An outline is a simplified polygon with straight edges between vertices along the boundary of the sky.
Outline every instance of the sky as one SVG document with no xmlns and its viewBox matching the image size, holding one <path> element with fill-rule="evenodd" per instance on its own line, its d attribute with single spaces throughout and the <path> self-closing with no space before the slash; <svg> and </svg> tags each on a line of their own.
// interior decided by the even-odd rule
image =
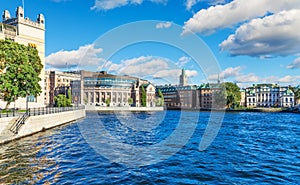
<svg viewBox="0 0 300 185">
<path fill-rule="evenodd" d="M 74 70 L 83 69 L 96 71 L 101 69 L 115 74 L 132 75 L 147 79 L 159 84 L 177 84 L 181 69 L 185 69 L 188 76 L 190 84 L 200 84 L 208 81 L 213 82 L 217 80 L 218 76 L 225 81 L 236 82 L 239 86 L 244 87 L 257 83 L 278 83 L 284 85 L 299 85 L 300 77 L 300 0 L 294 0 L 250 0 L 158 0 L 22 0 L 0 0 L 0 11 L 3 12 L 7 8 L 14 17 L 16 6 L 23 6 L 25 10 L 25 16 L 35 21 L 37 14 L 41 13 L 45 15 L 46 23 L 46 69 L 57 70 Z"/>
</svg>

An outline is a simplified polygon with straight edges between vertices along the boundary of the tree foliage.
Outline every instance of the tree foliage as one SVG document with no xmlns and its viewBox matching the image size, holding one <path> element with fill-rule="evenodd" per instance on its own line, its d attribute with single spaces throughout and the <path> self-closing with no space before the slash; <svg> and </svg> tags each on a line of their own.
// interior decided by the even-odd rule
<svg viewBox="0 0 300 185">
<path fill-rule="evenodd" d="M 71 89 L 68 89 L 67 94 L 67 101 L 69 102 L 67 102 L 70 106 L 72 103 L 72 98 Z"/>
<path fill-rule="evenodd" d="M 128 98 L 128 104 L 131 105 L 133 104 L 133 99 L 132 98 Z"/>
<path fill-rule="evenodd" d="M 39 76 L 43 67 L 36 48 L 30 47 L 7 40 L 0 40 L 0 90 L 2 98 L 7 102 L 6 109 L 10 103 L 16 100 L 20 97 L 24 98 L 29 95 L 37 96 L 42 92 L 39 83 L 42 80 Z"/>
<path fill-rule="evenodd" d="M 296 87 L 294 87 L 290 86 L 289 89 L 292 90 L 292 91 L 294 94 L 295 99 L 296 103 L 300 103 L 299 99 L 300 101 L 300 86 Z"/>
<path fill-rule="evenodd" d="M 214 102 L 215 100 L 216 104 L 225 105 L 229 108 L 235 108 L 239 106 L 240 105 L 241 97 L 240 88 L 234 83 L 230 82 L 226 82 L 221 84 L 221 90 L 216 92 L 214 98 Z"/>
<path fill-rule="evenodd" d="M 160 89 L 158 89 L 158 93 L 157 106 L 164 106 L 164 97 Z"/>
<path fill-rule="evenodd" d="M 143 86 L 141 87 L 142 91 L 141 98 L 141 103 L 142 107 L 146 107 L 146 101 L 147 95 L 146 97 L 146 92 Z"/>
<path fill-rule="evenodd" d="M 214 100 L 213 105 L 214 107 L 211 108 L 225 108 L 227 105 L 227 103 L 226 90 L 224 86 L 225 85 L 221 85 L 220 87 L 214 90 L 212 95 L 213 97 L 213 102 Z"/>
<path fill-rule="evenodd" d="M 241 98 L 240 88 L 237 85 L 237 84 L 230 82 L 226 82 L 222 84 L 225 88 L 226 92 L 226 104 L 228 108 L 234 108 L 239 106 Z"/>
<path fill-rule="evenodd" d="M 110 99 L 106 99 L 105 102 L 109 108 L 110 105 Z"/>
<path fill-rule="evenodd" d="M 61 94 L 58 95 L 54 97 L 55 105 L 57 107 L 66 107 L 71 106 L 71 104 L 69 100 L 66 96 L 67 95 Z"/>
</svg>

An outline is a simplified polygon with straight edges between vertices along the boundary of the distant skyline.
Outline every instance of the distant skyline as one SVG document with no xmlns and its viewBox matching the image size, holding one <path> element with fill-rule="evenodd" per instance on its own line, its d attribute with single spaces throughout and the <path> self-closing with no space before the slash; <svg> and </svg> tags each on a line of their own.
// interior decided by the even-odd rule
<svg viewBox="0 0 300 185">
<path fill-rule="evenodd" d="M 142 75 L 154 79 L 158 77 L 164 78 L 168 75 L 172 77 L 160 83 L 177 83 L 181 67 L 186 69 L 192 83 L 197 85 L 208 80 L 217 80 L 217 74 L 204 76 L 192 57 L 177 49 L 160 43 L 137 43 L 122 49 L 115 54 L 100 68 L 95 66 L 105 60 L 100 57 L 106 48 L 95 47 L 100 43 L 94 42 L 100 37 L 107 32 L 122 25 L 136 21 L 151 20 L 157 20 L 161 22 L 155 26 L 157 30 L 170 30 L 176 26 L 181 27 L 183 36 L 192 31 L 204 41 L 213 53 L 221 68 L 220 76 L 226 81 L 232 81 L 243 87 L 256 83 L 273 83 L 299 85 L 300 77 L 300 33 L 298 29 L 300 25 L 300 0 L 291 0 L 287 1 L 281 0 L 274 1 L 268 0 L 253 0 L 249 1 L 243 0 L 184 0 L 180 1 L 156 0 L 97 0 L 93 1 L 75 0 L 34 0 L 28 1 L 24 0 L 25 16 L 35 21 L 37 13 L 44 13 L 46 21 L 46 69 L 56 69 L 60 70 L 77 69 L 80 60 L 79 69 L 105 70 L 118 72 L 122 69 L 127 69 L 129 74 L 140 75 L 135 73 L 145 68 Z M 16 6 L 22 6 L 22 0 L 9 1 L 5 0 L 0 0 L 0 13 L 7 9 L 14 17 Z M 201 63 L 206 61 L 197 61 Z"/>
</svg>

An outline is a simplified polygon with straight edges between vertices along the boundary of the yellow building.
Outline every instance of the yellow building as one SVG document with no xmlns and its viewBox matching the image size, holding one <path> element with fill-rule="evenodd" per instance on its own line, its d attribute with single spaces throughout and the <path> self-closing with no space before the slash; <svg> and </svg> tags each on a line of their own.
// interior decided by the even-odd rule
<svg viewBox="0 0 300 185">
<path fill-rule="evenodd" d="M 43 14 L 39 14 L 36 21 L 33 21 L 26 17 L 24 17 L 24 11 L 22 7 L 18 7 L 16 10 L 16 17 L 11 17 L 10 13 L 7 9 L 3 12 L 2 17 L 3 21 L 0 24 L 0 39 L 8 39 L 18 43 L 26 45 L 37 48 L 42 64 L 44 67 L 41 72 L 40 77 L 41 78 L 40 85 L 42 88 L 42 93 L 37 97 L 28 97 L 29 102 L 28 104 L 30 108 L 37 107 L 41 107 L 45 106 L 44 103 L 44 79 L 45 69 L 44 71 L 45 65 L 45 19 Z M 26 98 L 19 98 L 16 102 L 11 104 L 10 107 L 15 107 L 24 109 L 26 106 Z M 0 108 L 4 107 L 6 103 L 0 100 Z"/>
</svg>

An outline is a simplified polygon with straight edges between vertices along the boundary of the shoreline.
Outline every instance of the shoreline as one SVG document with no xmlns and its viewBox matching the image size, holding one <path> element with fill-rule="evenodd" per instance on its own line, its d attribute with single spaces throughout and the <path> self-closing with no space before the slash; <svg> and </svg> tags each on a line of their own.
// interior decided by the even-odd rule
<svg viewBox="0 0 300 185">
<path fill-rule="evenodd" d="M 82 119 L 86 116 L 85 109 L 78 109 L 80 110 L 75 110 L 56 113 L 41 115 L 29 116 L 27 120 L 23 123 L 17 133 L 15 134 L 10 131 L 11 126 L 15 123 L 15 121 L 19 117 L 1 118 L 0 121 L 1 125 L 0 130 L 0 145 L 1 145 L 17 140 L 27 137 L 29 137 L 37 133 L 41 132 L 66 124 Z"/>
<path fill-rule="evenodd" d="M 270 113 L 294 113 L 298 114 L 300 113 L 299 109 L 298 111 L 294 110 L 290 110 L 278 108 L 255 108 L 237 109 L 219 109 L 195 108 L 167 108 L 164 110 L 175 110 L 192 111 L 197 111 L 202 112 L 200 111 L 207 112 L 212 112 L 210 111 L 217 112 L 253 112 Z"/>
</svg>

